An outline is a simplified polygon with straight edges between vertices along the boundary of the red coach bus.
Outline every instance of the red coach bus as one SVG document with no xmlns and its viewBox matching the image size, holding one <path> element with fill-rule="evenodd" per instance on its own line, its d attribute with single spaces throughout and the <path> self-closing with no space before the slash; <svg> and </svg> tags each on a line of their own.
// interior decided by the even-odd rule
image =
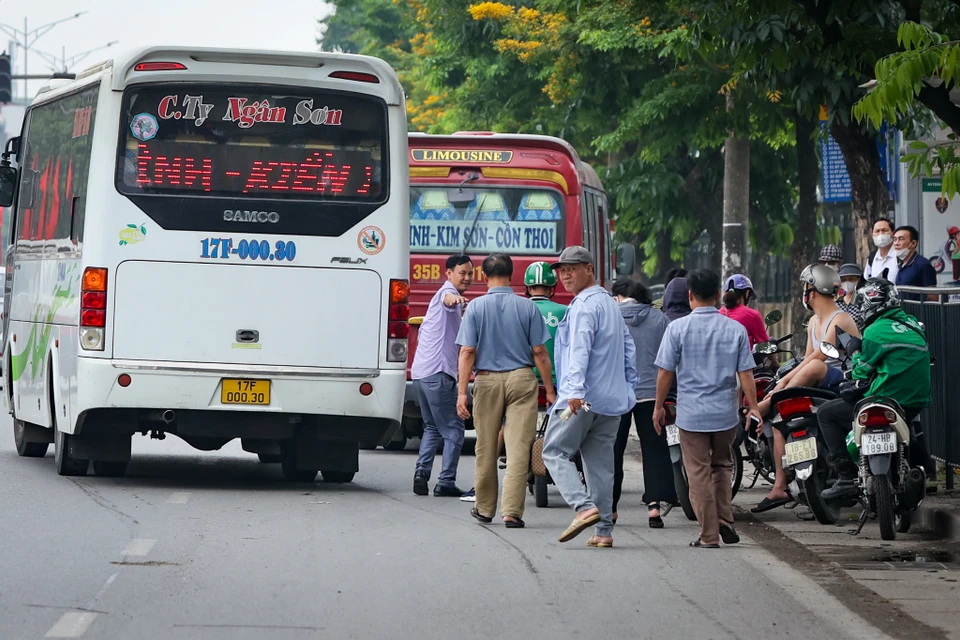
<svg viewBox="0 0 960 640">
<path fill-rule="evenodd" d="M 408 438 L 422 435 L 421 414 L 408 373 L 416 346 L 416 329 L 433 295 L 446 279 L 445 261 L 451 254 L 466 253 L 473 258 L 475 269 L 474 284 L 465 296 L 472 298 L 486 293 L 480 264 L 489 253 L 504 252 L 514 258 L 513 288 L 522 295 L 524 270 L 534 261 L 556 259 L 565 246 L 584 245 L 596 259 L 595 269 L 601 284 L 607 286 L 613 277 L 612 235 L 606 194 L 595 170 L 581 160 L 572 145 L 561 139 L 547 136 L 467 132 L 444 136 L 415 133 L 409 134 L 410 188 L 410 278 L 411 334 L 403 424 L 386 448 L 402 450 Z M 569 305 L 571 295 L 559 285 L 555 300 Z"/>
</svg>

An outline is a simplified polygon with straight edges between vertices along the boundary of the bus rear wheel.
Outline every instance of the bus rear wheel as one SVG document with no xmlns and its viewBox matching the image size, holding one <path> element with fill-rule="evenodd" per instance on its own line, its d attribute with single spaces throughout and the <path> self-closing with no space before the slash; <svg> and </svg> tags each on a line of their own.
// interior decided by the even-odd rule
<svg viewBox="0 0 960 640">
<path fill-rule="evenodd" d="M 36 430 L 43 429 L 42 427 L 17 419 L 13 420 L 14 437 L 17 453 L 23 457 L 44 457 L 48 449 L 48 442 L 38 442 L 35 438 L 31 437 Z"/>
<path fill-rule="evenodd" d="M 356 472 L 324 470 L 320 470 L 324 483 L 349 483 L 353 481 Z"/>
<path fill-rule="evenodd" d="M 58 475 L 65 476 L 86 476 L 89 465 L 89 460 L 72 457 L 69 452 L 69 441 L 73 437 L 55 428 L 54 442 L 55 465 Z"/>
<path fill-rule="evenodd" d="M 104 461 L 94 460 L 92 463 L 95 474 L 101 477 L 122 477 L 126 475 L 128 462 Z"/>
<path fill-rule="evenodd" d="M 296 443 L 296 438 L 286 441 L 280 443 L 281 452 L 280 459 L 281 469 L 283 477 L 288 481 L 293 482 L 312 483 L 316 478 L 318 471 L 317 469 L 301 469 L 297 466 Z"/>
</svg>

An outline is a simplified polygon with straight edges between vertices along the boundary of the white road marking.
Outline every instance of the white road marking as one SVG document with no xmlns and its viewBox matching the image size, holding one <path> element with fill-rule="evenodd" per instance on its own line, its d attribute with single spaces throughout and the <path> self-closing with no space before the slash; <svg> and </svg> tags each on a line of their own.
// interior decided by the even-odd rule
<svg viewBox="0 0 960 640">
<path fill-rule="evenodd" d="M 188 492 L 174 492 L 171 496 L 167 501 L 168 504 L 186 504 L 190 499 L 191 494 Z"/>
<path fill-rule="evenodd" d="M 122 552 L 122 556 L 143 556 L 147 555 L 155 544 L 157 540 L 151 539 L 136 538 L 131 540 Z"/>
<path fill-rule="evenodd" d="M 45 637 L 50 638 L 79 638 L 85 633 L 97 616 L 97 613 L 75 611 L 71 611 L 64 614 L 56 624 L 46 633 Z"/>
</svg>

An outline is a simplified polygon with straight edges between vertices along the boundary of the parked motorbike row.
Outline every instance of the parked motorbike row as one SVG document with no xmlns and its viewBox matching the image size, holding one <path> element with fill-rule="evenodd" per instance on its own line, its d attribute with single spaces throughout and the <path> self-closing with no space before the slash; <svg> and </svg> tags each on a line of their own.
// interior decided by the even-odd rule
<svg viewBox="0 0 960 640">
<path fill-rule="evenodd" d="M 796 504 L 807 506 L 812 518 L 823 524 L 836 524 L 842 508 L 861 505 L 863 510 L 853 534 L 857 536 L 870 518 L 878 521 L 882 539 L 891 540 L 910 529 L 912 514 L 920 504 L 926 492 L 926 474 L 921 466 L 911 466 L 909 451 L 916 416 L 908 416 L 894 399 L 878 397 L 865 397 L 868 381 L 849 381 L 841 385 L 840 395 L 821 388 L 797 387 L 776 391 L 771 398 L 774 412 L 767 417 L 760 432 L 742 416 L 733 452 L 732 490 L 735 496 L 742 482 L 745 461 L 753 467 L 751 488 L 761 479 L 772 484 L 775 477 L 774 448 L 774 429 L 783 436 L 785 447 L 782 465 Z M 853 429 L 847 440 L 849 453 L 859 470 L 856 497 L 829 500 L 822 495 L 838 478 L 817 420 L 817 410 L 825 403 L 841 396 L 855 406 Z M 802 362 L 785 345 L 793 335 L 787 335 L 754 346 L 753 352 L 757 367 L 754 372 L 759 402 L 776 387 L 778 382 Z M 684 469 L 675 419 L 676 398 L 666 400 L 667 437 L 674 469 L 674 480 L 679 501 L 685 515 L 691 520 L 697 519 L 689 502 L 689 487 Z M 845 360 L 859 348 L 859 341 L 840 332 L 838 336 L 841 347 L 824 342 L 819 348 L 827 357 Z M 768 328 L 782 320 L 782 313 L 774 310 L 764 318 Z M 790 359 L 775 370 L 774 356 L 781 353 L 790 354 Z"/>
</svg>

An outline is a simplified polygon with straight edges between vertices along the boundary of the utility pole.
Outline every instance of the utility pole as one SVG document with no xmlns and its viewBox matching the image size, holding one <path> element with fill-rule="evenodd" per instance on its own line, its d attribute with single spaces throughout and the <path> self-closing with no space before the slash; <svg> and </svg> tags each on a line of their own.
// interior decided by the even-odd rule
<svg viewBox="0 0 960 640">
<path fill-rule="evenodd" d="M 28 25 L 28 21 L 26 17 L 24 19 L 24 25 L 22 30 L 7 24 L 0 23 L 0 30 L 15 40 L 12 40 L 22 49 L 24 54 L 23 61 L 23 74 L 24 80 L 23 91 L 25 99 L 29 99 L 27 81 L 26 76 L 28 76 L 28 55 L 30 50 L 38 39 L 47 33 L 56 26 L 64 22 L 75 19 L 86 13 L 86 11 L 81 11 L 73 15 L 42 25 L 31 30 Z"/>
<path fill-rule="evenodd" d="M 737 119 L 734 114 L 735 101 L 731 90 L 726 96 L 726 110 L 732 121 L 731 129 L 724 145 L 723 231 L 722 270 L 721 277 L 725 278 L 734 273 L 742 273 L 746 272 L 749 227 L 750 161 L 749 137 L 737 127 Z"/>
</svg>

